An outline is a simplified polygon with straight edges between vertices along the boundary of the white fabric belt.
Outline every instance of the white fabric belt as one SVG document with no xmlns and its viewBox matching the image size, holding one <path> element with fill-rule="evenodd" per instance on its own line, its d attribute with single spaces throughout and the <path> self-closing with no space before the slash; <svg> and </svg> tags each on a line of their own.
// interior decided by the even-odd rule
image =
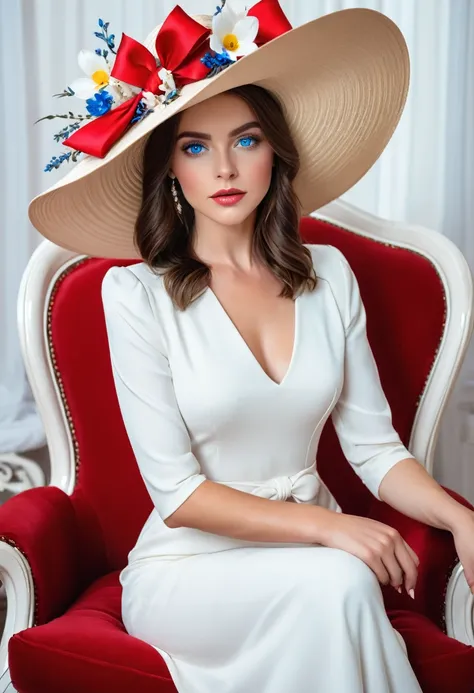
<svg viewBox="0 0 474 693">
<path fill-rule="evenodd" d="M 306 468 L 295 474 L 290 476 L 278 476 L 267 480 L 250 482 L 242 481 L 231 482 L 233 481 L 218 482 L 239 490 L 272 500 L 286 500 L 292 496 L 296 502 L 303 503 L 309 503 L 316 500 L 321 487 L 321 480 L 316 470 L 316 462 L 310 467 Z"/>
</svg>

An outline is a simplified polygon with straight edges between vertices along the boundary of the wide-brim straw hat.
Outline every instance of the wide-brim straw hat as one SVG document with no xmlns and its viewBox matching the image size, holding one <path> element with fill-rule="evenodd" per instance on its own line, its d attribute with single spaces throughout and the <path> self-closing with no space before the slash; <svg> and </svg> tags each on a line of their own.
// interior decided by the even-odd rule
<svg viewBox="0 0 474 693">
<path fill-rule="evenodd" d="M 301 214 L 308 214 L 340 196 L 354 185 L 374 164 L 388 143 L 400 119 L 406 100 L 409 82 L 409 56 L 404 38 L 397 26 L 386 16 L 376 11 L 356 8 L 331 13 L 281 34 L 213 76 L 183 86 L 178 97 L 164 107 L 158 108 L 125 131 L 103 158 L 87 155 L 54 185 L 31 201 L 28 215 L 38 231 L 53 242 L 70 250 L 93 256 L 136 259 L 139 255 L 133 241 L 134 227 L 141 202 L 142 162 L 144 146 L 151 131 L 173 115 L 220 93 L 238 86 L 251 83 L 264 87 L 278 96 L 284 107 L 289 127 L 300 155 L 301 167 L 293 185 L 301 204 Z M 149 35 L 144 44 L 156 58 L 155 41 L 160 24 Z M 211 27 L 212 18 L 200 15 L 192 19 Z"/>
</svg>

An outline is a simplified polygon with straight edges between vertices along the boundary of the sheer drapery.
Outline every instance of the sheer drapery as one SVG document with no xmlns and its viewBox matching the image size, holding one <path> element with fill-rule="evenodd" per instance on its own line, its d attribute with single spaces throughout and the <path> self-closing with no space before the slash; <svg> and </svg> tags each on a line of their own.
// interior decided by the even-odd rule
<svg viewBox="0 0 474 693">
<path fill-rule="evenodd" d="M 35 246 L 42 240 L 27 220 L 27 201 L 64 175 L 66 164 L 52 173 L 43 173 L 43 167 L 60 148 L 51 138 L 59 121 L 45 121 L 33 126 L 35 120 L 49 113 L 60 113 L 65 101 L 51 98 L 81 73 L 76 60 L 80 48 L 96 49 L 98 40 L 93 35 L 99 16 L 109 23 L 118 40 L 122 31 L 140 40 L 177 4 L 171 0 L 35 0 L 0 0 L 0 92 L 2 120 L 0 150 L 3 154 L 0 165 L 0 208 L 2 231 L 0 237 L 1 288 L 0 339 L 0 451 L 21 451 L 43 444 L 43 432 L 22 367 L 16 327 L 16 297 L 21 275 Z M 474 270 L 474 236 L 470 228 L 474 204 L 474 137 L 472 127 L 474 120 L 474 0 L 365 0 L 311 0 L 279 0 L 294 27 L 326 13 L 351 7 L 366 7 L 384 12 L 400 26 L 407 40 L 412 60 L 411 92 L 401 123 L 385 152 L 369 173 L 343 197 L 361 208 L 388 218 L 420 223 L 450 237 L 460 247 Z M 461 453 L 458 402 L 474 400 L 470 389 L 474 371 L 474 356 L 471 349 L 446 416 L 439 448 Z M 180 5 L 190 14 L 213 13 L 220 0 L 181 0 Z M 462 480 L 448 476 L 450 471 L 439 464 L 438 479 L 459 488 Z M 474 497 L 474 477 L 470 495 Z"/>
</svg>

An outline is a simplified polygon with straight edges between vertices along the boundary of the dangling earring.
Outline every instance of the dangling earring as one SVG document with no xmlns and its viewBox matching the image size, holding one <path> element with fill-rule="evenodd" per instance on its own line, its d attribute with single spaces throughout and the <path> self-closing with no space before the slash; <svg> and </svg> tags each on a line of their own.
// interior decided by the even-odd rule
<svg viewBox="0 0 474 693">
<path fill-rule="evenodd" d="M 178 198 L 178 194 L 177 189 L 175 183 L 175 176 L 172 176 L 171 192 L 172 192 L 175 207 L 177 214 L 182 221 L 182 206 Z"/>
</svg>

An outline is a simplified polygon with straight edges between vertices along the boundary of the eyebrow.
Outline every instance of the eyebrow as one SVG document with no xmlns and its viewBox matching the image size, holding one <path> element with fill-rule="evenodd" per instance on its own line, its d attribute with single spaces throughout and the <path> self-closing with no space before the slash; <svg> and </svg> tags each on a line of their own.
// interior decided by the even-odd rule
<svg viewBox="0 0 474 693">
<path fill-rule="evenodd" d="M 212 139 L 210 134 L 194 131 L 183 131 L 177 136 L 177 140 L 186 137 L 193 137 L 208 140 Z M 233 130 L 229 133 L 229 137 L 235 136 L 252 127 L 257 127 L 261 128 L 260 124 L 256 121 L 251 121 Z"/>
</svg>

